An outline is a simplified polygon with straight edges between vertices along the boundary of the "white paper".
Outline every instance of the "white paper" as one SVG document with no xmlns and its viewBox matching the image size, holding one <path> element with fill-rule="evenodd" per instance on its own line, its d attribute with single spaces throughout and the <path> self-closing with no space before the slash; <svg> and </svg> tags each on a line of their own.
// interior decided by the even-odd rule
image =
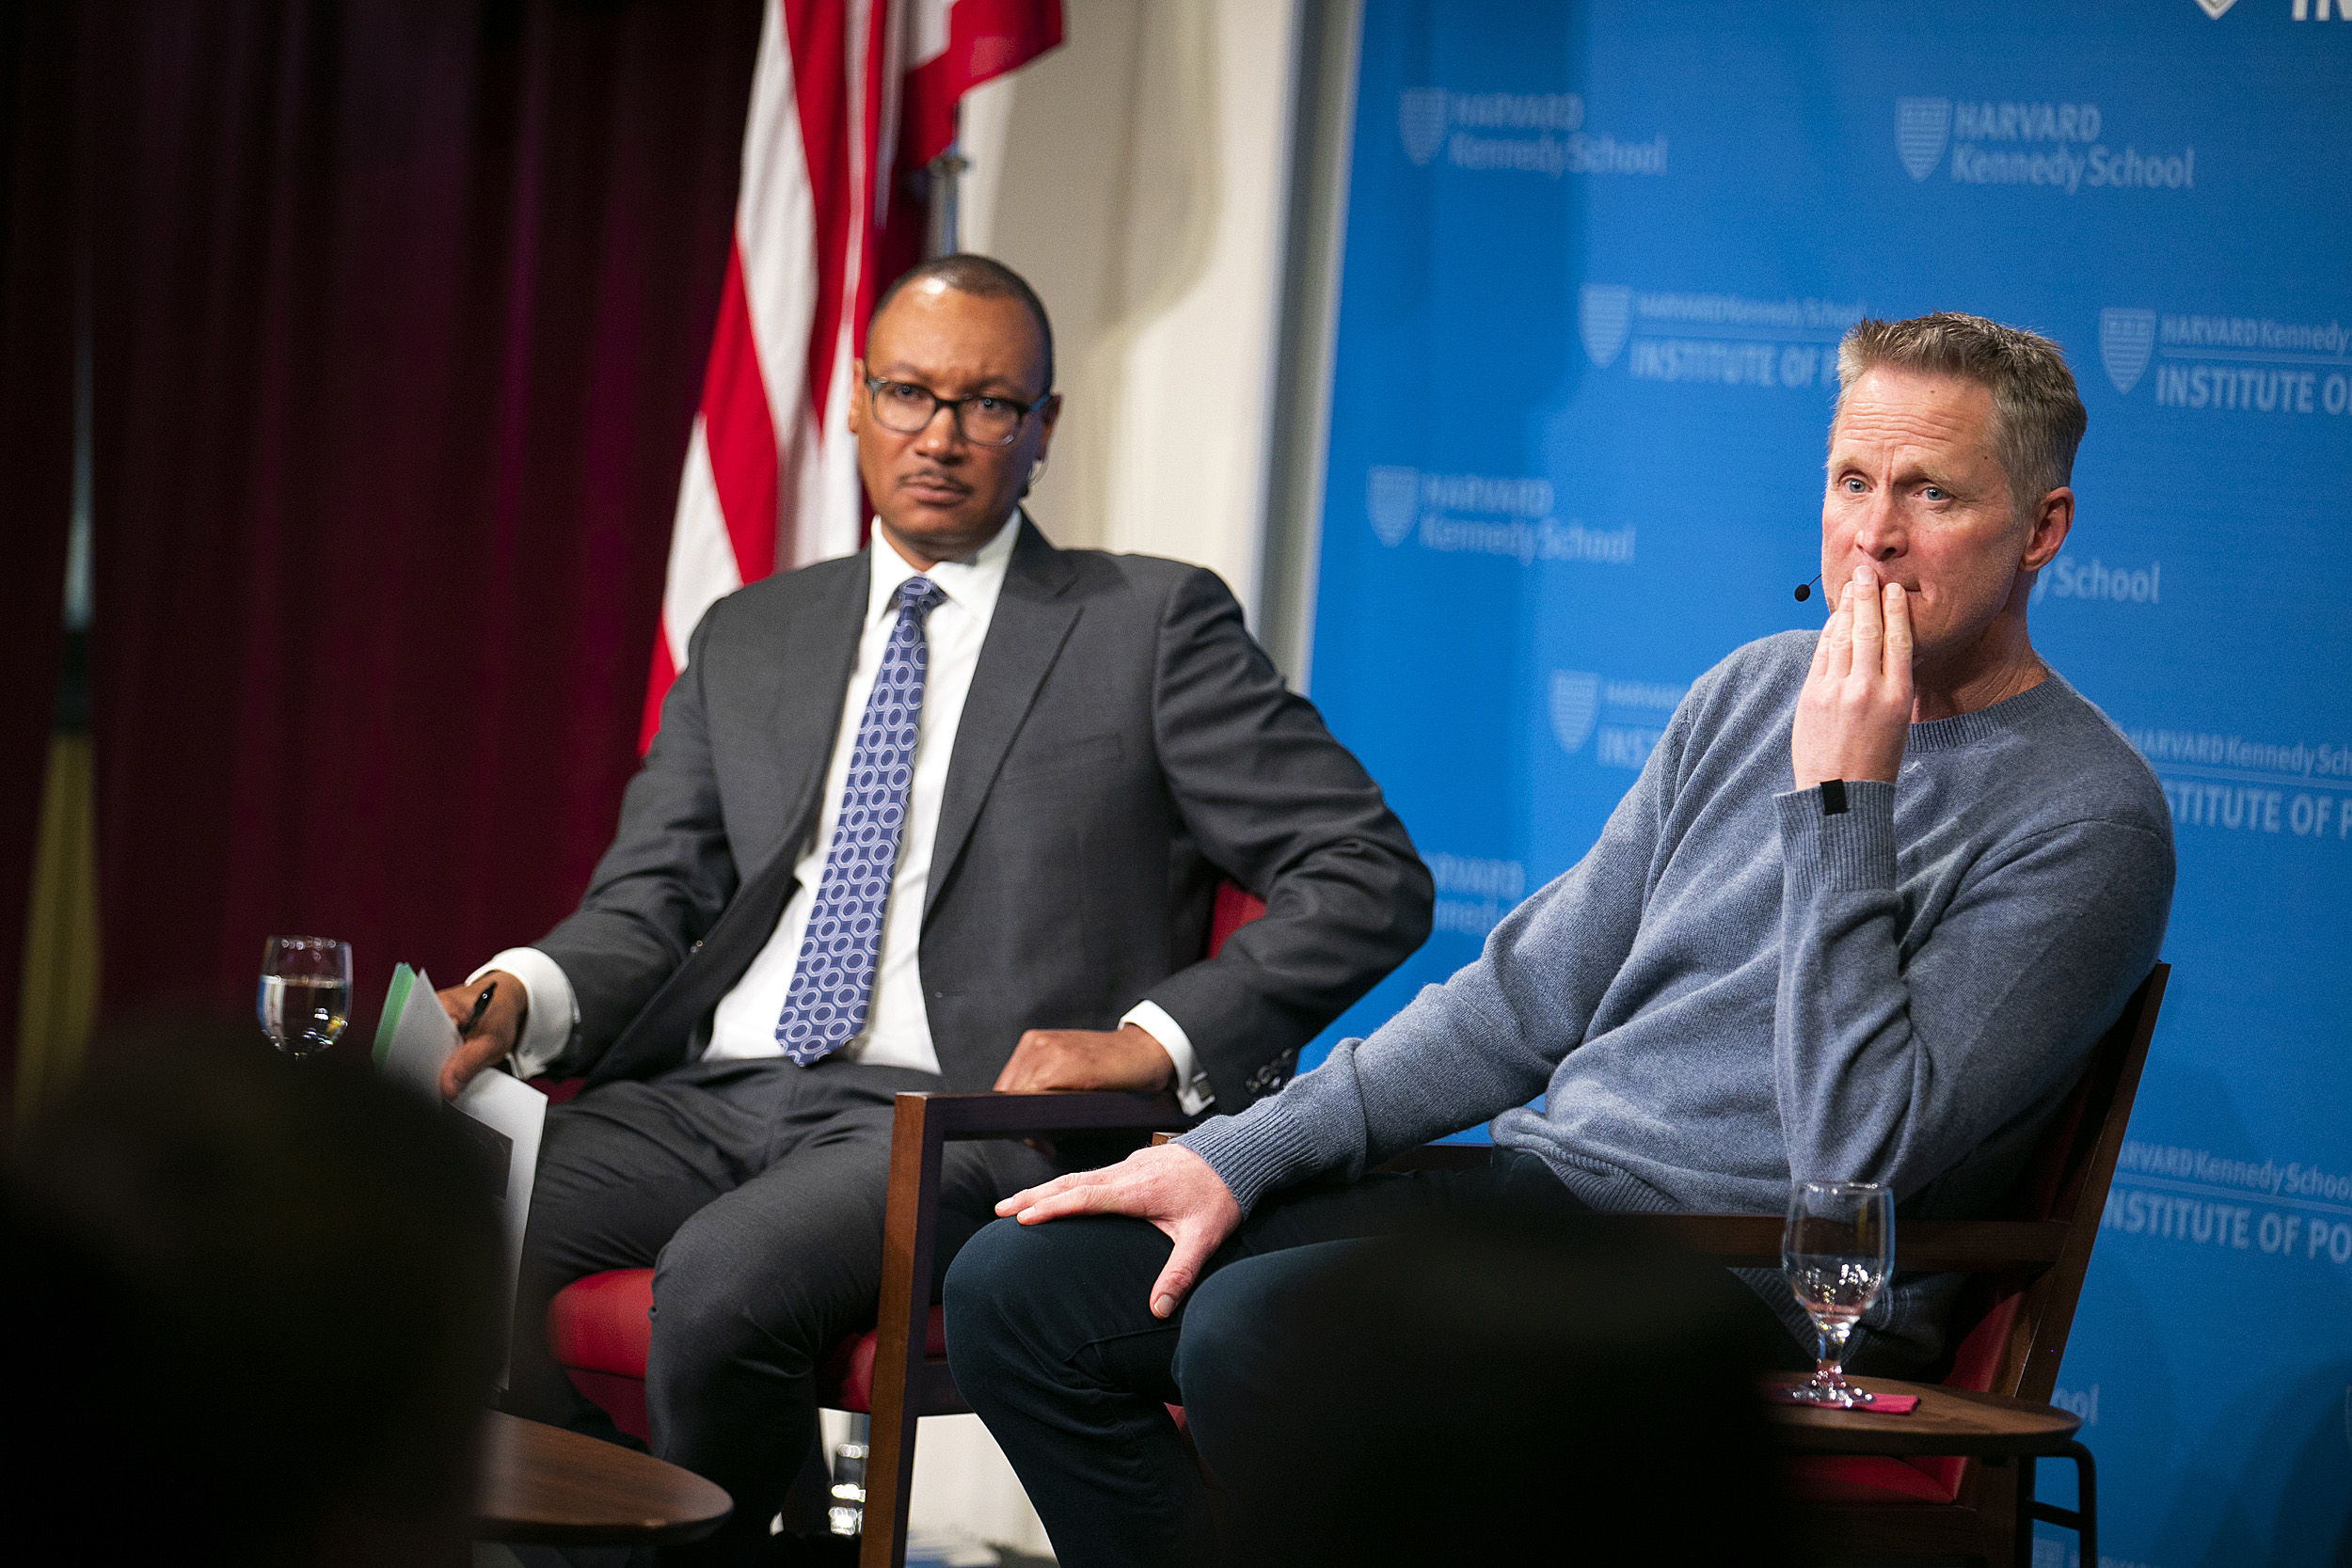
<svg viewBox="0 0 2352 1568">
<path fill-rule="evenodd" d="M 505 1249 L 501 1323 L 511 1325 L 524 1236 L 548 1101 L 545 1096 L 495 1067 L 480 1072 L 449 1105 L 468 1120 L 460 1130 L 481 1156 L 485 1177 L 499 1202 Z M 408 987 L 381 1068 L 388 1080 L 438 1101 L 440 1069 L 460 1041 L 454 1024 L 437 1001 L 428 976 L 419 969 Z M 499 1387 L 506 1386 L 512 1348 L 502 1350 Z"/>
<path fill-rule="evenodd" d="M 380 1064 L 386 1077 L 422 1095 L 437 1098 L 440 1069 L 459 1042 L 455 1027 L 438 1002 L 427 974 L 420 970 L 412 973 L 401 1010 L 394 1021 L 392 1039 Z"/>
</svg>

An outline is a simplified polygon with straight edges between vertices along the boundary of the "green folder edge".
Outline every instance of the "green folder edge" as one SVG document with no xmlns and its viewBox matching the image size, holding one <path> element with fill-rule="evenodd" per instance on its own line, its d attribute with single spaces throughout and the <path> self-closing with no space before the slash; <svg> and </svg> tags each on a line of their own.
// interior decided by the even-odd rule
<svg viewBox="0 0 2352 1568">
<path fill-rule="evenodd" d="M 383 1069 L 395 1035 L 397 1024 L 415 979 L 415 972 L 404 962 L 395 965 L 373 1045 L 373 1061 L 378 1071 Z"/>
</svg>

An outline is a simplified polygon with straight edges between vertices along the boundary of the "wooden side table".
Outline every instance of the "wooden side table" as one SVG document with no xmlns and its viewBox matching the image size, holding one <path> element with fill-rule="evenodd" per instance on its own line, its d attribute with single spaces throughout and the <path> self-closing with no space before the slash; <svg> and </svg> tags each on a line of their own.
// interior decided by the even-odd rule
<svg viewBox="0 0 2352 1568">
<path fill-rule="evenodd" d="M 1768 1405 L 1776 1433 L 1788 1448 L 1809 1454 L 1899 1457 L 1956 1455 L 2011 1462 L 2018 1467 L 2014 1562 L 2030 1564 L 2032 1524 L 2038 1517 L 2077 1531 L 2083 1563 L 2097 1563 L 2095 1471 L 2090 1451 L 2075 1439 L 2081 1418 L 2061 1408 L 2001 1395 L 1880 1378 L 1858 1377 L 1848 1380 L 1869 1392 L 1916 1396 L 1920 1402 L 1907 1415 L 1874 1414 L 1864 1408 L 1843 1410 L 1771 1402 Z M 2064 1457 L 2075 1462 L 2078 1480 L 2078 1507 L 2071 1511 L 2033 1501 L 2034 1467 L 2039 1457 Z"/>
<path fill-rule="evenodd" d="M 481 1483 L 474 1508 L 474 1540 L 550 1544 L 676 1544 L 699 1540 L 716 1530 L 733 1512 L 728 1493 L 697 1475 L 639 1452 L 554 1427 L 492 1411 L 487 1413 Z"/>
</svg>

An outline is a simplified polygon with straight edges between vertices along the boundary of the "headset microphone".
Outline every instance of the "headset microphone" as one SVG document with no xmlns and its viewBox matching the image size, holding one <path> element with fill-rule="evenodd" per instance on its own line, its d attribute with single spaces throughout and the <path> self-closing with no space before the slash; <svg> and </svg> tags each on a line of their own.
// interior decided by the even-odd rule
<svg viewBox="0 0 2352 1568">
<path fill-rule="evenodd" d="M 1814 578 L 1794 588 L 1793 596 L 1799 602 L 1804 602 L 1810 598 L 1812 592 L 1812 583 L 1820 580 L 1820 573 Z"/>
</svg>

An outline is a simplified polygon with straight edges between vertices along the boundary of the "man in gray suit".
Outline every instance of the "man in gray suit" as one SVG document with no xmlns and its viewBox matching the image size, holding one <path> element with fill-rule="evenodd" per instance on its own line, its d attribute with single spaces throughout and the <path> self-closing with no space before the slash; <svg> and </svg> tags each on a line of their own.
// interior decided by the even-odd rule
<svg viewBox="0 0 2352 1568">
<path fill-rule="evenodd" d="M 719 602 L 703 620 L 581 909 L 532 948 L 507 950 L 441 999 L 459 1017 L 495 979 L 489 1008 L 443 1070 L 446 1092 L 511 1053 L 519 1070 L 584 1074 L 588 1088 L 548 1118 L 526 1251 L 510 1409 L 612 1434 L 546 1354 L 539 1325 L 554 1291 L 606 1268 L 656 1267 L 647 1402 L 655 1452 L 726 1485 L 738 1503 L 729 1529 L 694 1554 L 711 1561 L 756 1556 L 782 1490 L 815 1440 L 814 1370 L 834 1343 L 871 1323 L 879 1281 L 892 1095 L 905 1089 L 1108 1088 L 1174 1092 L 1187 1111 L 1239 1110 L 1282 1084 L 1298 1047 L 1416 947 L 1428 931 L 1432 882 L 1376 786 L 1272 669 L 1215 575 L 1166 560 L 1056 549 L 1016 507 L 1058 417 L 1046 313 L 1020 277 L 985 258 L 953 257 L 917 268 L 877 305 L 849 420 L 878 522 L 866 552 L 762 581 Z M 1015 1143 L 950 1145 L 940 1228 L 943 1263 L 1004 1196 L 1057 1173 L 1048 1154 Z M 1202 960 L 1214 885 L 1226 875 L 1265 898 L 1266 914 Z"/>
</svg>

